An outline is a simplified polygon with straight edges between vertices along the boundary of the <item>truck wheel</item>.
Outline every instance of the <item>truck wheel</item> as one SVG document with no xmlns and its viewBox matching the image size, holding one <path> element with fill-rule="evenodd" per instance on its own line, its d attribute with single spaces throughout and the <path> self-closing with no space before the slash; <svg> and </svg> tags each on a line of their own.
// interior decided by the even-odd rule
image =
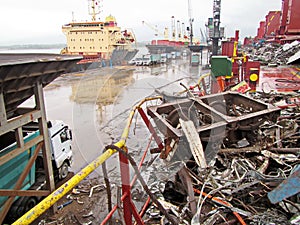
<svg viewBox="0 0 300 225">
<path fill-rule="evenodd" d="M 66 178 L 68 174 L 69 171 L 68 170 L 69 167 L 67 162 L 64 162 L 62 166 L 60 167 L 59 172 L 59 178 L 62 179 Z"/>
<path fill-rule="evenodd" d="M 24 211 L 25 214 L 27 212 L 37 204 L 37 199 L 34 197 L 29 197 L 25 204 Z"/>
</svg>

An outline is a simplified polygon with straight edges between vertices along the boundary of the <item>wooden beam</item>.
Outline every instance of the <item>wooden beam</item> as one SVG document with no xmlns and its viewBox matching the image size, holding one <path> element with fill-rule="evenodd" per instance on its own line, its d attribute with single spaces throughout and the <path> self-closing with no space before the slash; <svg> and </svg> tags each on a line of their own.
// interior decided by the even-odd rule
<svg viewBox="0 0 300 225">
<path fill-rule="evenodd" d="M 52 192 L 55 190 L 54 176 L 53 171 L 51 155 L 51 149 L 49 135 L 46 117 L 45 102 L 44 103 L 43 88 L 41 82 L 37 82 L 35 89 L 35 97 L 36 105 L 37 109 L 41 111 L 41 117 L 38 119 L 39 125 L 40 134 L 43 135 L 44 139 L 42 151 L 43 155 L 43 160 L 45 172 L 45 175 L 48 189 Z M 55 203 L 52 208 L 53 213 L 55 213 L 57 208 Z"/>
<path fill-rule="evenodd" d="M 1 157 L 0 158 L 0 166 L 12 159 L 18 155 L 24 152 L 33 146 L 37 144 L 42 141 L 43 141 L 43 136 L 40 135 L 36 137 L 29 141 L 24 144 L 24 147 L 18 148 L 15 149 L 6 154 Z"/>
<path fill-rule="evenodd" d="M 48 190 L 9 190 L 4 189 L 0 190 L 0 196 L 46 196 L 50 194 L 51 192 Z"/>
<path fill-rule="evenodd" d="M 41 117 L 41 113 L 39 110 L 35 110 L 33 111 L 20 116 L 14 118 L 7 121 L 7 123 L 3 124 L 3 126 L 1 122 L 0 131 L 0 136 L 8 132 L 8 131 L 12 131 L 20 127 Z"/>
<path fill-rule="evenodd" d="M 5 105 L 3 93 L 4 92 L 0 92 L 0 127 L 7 123 L 7 118 Z"/>
<path fill-rule="evenodd" d="M 24 139 L 23 134 L 22 127 L 20 127 L 16 129 L 15 133 L 17 145 L 17 147 L 21 148 L 24 147 Z"/>
</svg>

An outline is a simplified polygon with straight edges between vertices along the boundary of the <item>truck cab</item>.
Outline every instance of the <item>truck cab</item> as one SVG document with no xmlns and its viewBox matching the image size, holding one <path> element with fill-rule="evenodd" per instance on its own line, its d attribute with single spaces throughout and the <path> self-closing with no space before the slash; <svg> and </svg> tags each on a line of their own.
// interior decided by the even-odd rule
<svg viewBox="0 0 300 225">
<path fill-rule="evenodd" d="M 143 66 L 148 66 L 152 64 L 151 55 L 149 54 L 147 54 L 143 56 Z"/>
<path fill-rule="evenodd" d="M 54 171 L 58 177 L 59 179 L 63 179 L 68 175 L 69 169 L 67 168 L 71 167 L 72 162 L 73 158 L 73 154 L 71 145 L 72 137 L 72 132 L 64 122 L 56 120 L 57 121 L 49 121 L 48 124 L 49 135 L 50 139 L 53 167 Z"/>
<path fill-rule="evenodd" d="M 191 55 L 190 60 L 190 64 L 193 66 L 199 66 L 200 62 L 200 54 L 195 52 L 194 51 Z"/>
</svg>

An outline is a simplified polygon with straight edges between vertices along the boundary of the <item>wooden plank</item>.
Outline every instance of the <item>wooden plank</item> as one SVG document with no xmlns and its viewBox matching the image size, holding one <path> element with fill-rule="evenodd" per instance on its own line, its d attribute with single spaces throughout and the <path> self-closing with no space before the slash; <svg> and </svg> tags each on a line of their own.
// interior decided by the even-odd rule
<svg viewBox="0 0 300 225">
<path fill-rule="evenodd" d="M 0 127 L 7 123 L 7 118 L 5 105 L 3 93 L 2 91 L 0 94 Z"/>
<path fill-rule="evenodd" d="M 0 196 L 46 196 L 50 194 L 51 192 L 48 190 L 9 190 L 4 189 L 0 190 Z"/>
<path fill-rule="evenodd" d="M 38 110 L 34 110 L 30 112 L 20 116 L 14 118 L 7 121 L 8 122 L 0 126 L 0 135 L 2 135 L 10 131 L 17 129 L 17 128 L 29 123 L 41 117 L 41 112 Z"/>
<path fill-rule="evenodd" d="M 35 90 L 35 96 L 36 106 L 41 112 L 41 116 L 38 120 L 39 124 L 39 129 L 41 134 L 44 138 L 44 142 L 42 150 L 43 156 L 43 160 L 45 172 L 45 176 L 48 189 L 52 192 L 55 190 L 54 176 L 53 171 L 51 155 L 51 149 L 49 135 L 46 117 L 45 102 L 44 103 L 43 89 L 42 85 L 39 81 L 36 85 Z M 57 209 L 57 204 L 54 204 L 52 208 L 53 213 L 55 213 Z"/>
<path fill-rule="evenodd" d="M 42 141 L 43 141 L 43 136 L 40 135 L 36 137 L 29 141 L 24 144 L 24 147 L 18 148 L 17 148 L 6 154 L 1 157 L 0 158 L 0 166 L 12 159 L 18 155 L 24 152 L 33 146 L 37 144 Z"/>
<path fill-rule="evenodd" d="M 206 160 L 204 154 L 203 147 L 198 133 L 195 127 L 193 122 L 189 120 L 190 121 L 185 121 L 180 118 L 179 121 L 181 125 L 183 132 L 185 135 L 188 141 L 190 148 L 191 151 L 196 162 L 200 168 L 206 168 L 207 166 Z"/>
<path fill-rule="evenodd" d="M 17 147 L 21 148 L 24 147 L 24 139 L 22 129 L 22 127 L 18 127 L 20 128 L 17 128 L 15 132 L 16 134 Z"/>
</svg>

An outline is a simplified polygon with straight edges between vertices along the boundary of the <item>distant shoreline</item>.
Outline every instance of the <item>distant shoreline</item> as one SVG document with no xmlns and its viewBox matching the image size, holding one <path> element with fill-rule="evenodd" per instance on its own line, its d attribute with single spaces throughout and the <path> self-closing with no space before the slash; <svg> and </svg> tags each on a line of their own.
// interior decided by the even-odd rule
<svg viewBox="0 0 300 225">
<path fill-rule="evenodd" d="M 50 49 L 59 48 L 63 48 L 67 45 L 63 44 L 27 44 L 21 45 L 22 44 L 18 45 L 10 45 L 0 46 L 0 49 L 11 50 L 15 50 L 32 49 Z"/>
<path fill-rule="evenodd" d="M 4 45 L 0 46 L 0 50 L 18 50 L 35 49 L 61 49 L 67 46 L 66 45 L 65 43 L 58 43 L 56 44 L 26 44 L 8 45 Z M 146 42 L 140 42 L 135 44 L 137 48 L 138 47 L 143 47 L 148 43 Z"/>
</svg>

